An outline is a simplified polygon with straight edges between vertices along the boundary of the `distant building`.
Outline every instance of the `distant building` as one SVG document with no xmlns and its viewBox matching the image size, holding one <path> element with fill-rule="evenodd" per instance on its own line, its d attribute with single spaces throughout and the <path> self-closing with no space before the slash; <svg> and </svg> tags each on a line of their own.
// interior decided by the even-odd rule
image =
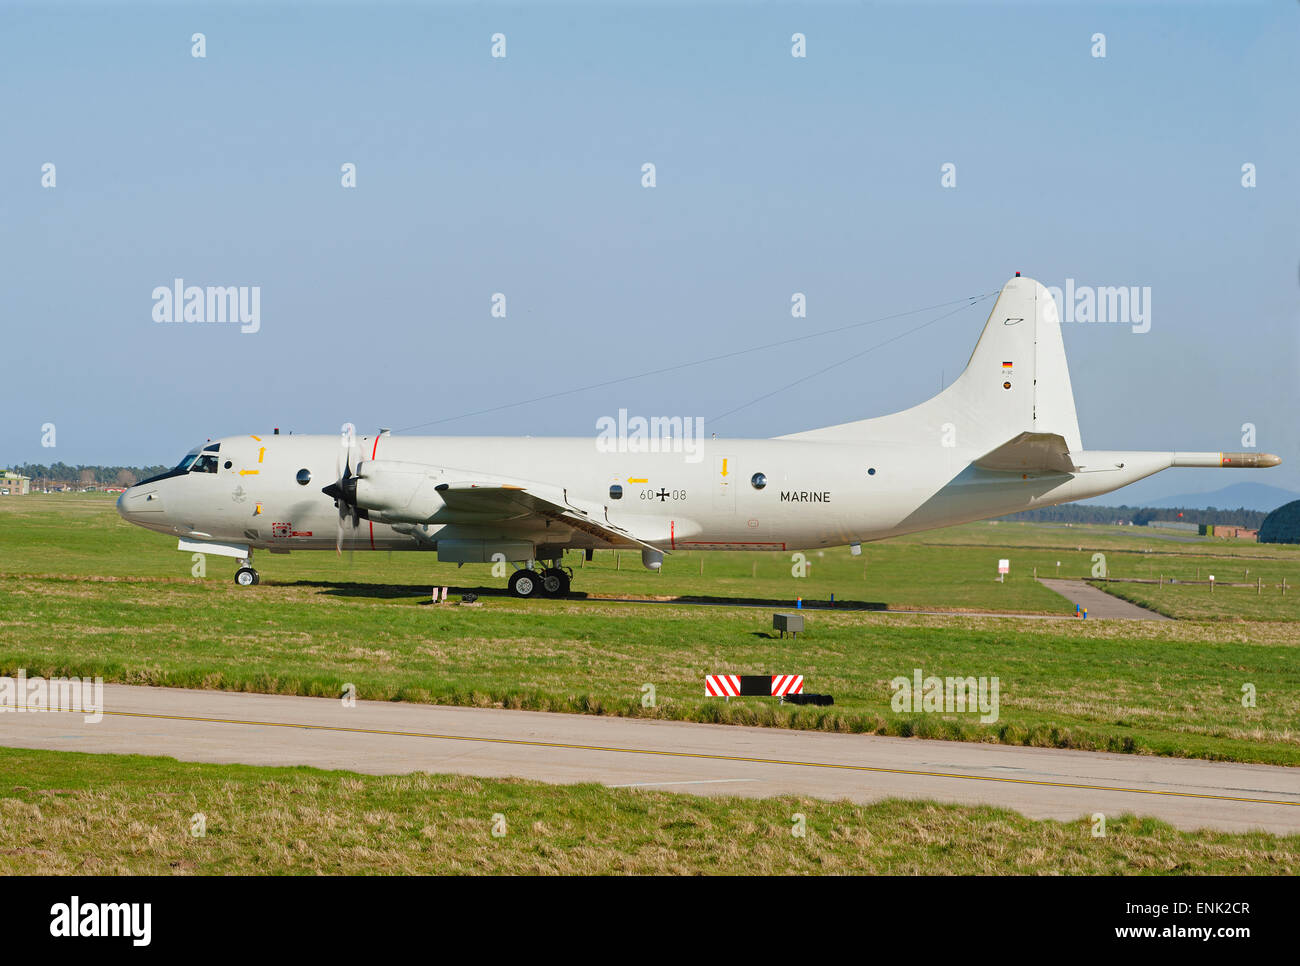
<svg viewBox="0 0 1300 966">
<path fill-rule="evenodd" d="M 1265 518 L 1258 531 L 1258 540 L 1262 543 L 1300 544 L 1300 499 L 1286 504 L 1276 509 Z"/>
<path fill-rule="evenodd" d="M 1207 535 L 1223 538 L 1236 539 L 1256 540 L 1259 531 L 1248 527 L 1221 524 L 1217 524 L 1206 528 Z"/>
<path fill-rule="evenodd" d="M 24 495 L 30 493 L 31 478 L 6 470 L 0 477 L 0 496 L 17 495 Z"/>
<path fill-rule="evenodd" d="M 1148 520 L 1146 525 L 1150 527 L 1192 532 L 1198 532 L 1198 524 L 1188 522 L 1156 520 Z"/>
</svg>

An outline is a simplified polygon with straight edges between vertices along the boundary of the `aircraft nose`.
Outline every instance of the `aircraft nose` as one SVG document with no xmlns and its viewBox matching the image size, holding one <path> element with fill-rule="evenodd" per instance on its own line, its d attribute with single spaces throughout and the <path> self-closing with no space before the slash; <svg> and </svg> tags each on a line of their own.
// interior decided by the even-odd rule
<svg viewBox="0 0 1300 966">
<path fill-rule="evenodd" d="M 124 519 L 130 522 L 138 522 L 142 519 L 148 519 L 151 515 L 163 513 L 164 505 L 157 487 L 136 485 L 128 488 L 120 495 L 116 503 L 117 510 Z"/>
</svg>

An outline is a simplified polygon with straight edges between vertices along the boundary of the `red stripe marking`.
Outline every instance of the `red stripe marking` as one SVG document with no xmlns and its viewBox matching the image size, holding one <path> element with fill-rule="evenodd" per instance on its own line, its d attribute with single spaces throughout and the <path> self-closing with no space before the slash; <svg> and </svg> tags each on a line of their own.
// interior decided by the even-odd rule
<svg viewBox="0 0 1300 966">
<path fill-rule="evenodd" d="M 374 550 L 374 532 L 373 521 L 369 521 L 369 531 L 370 549 Z M 374 444 L 372 448 L 372 460 L 374 460 L 377 452 L 377 448 L 379 437 L 377 434 L 374 441 Z"/>
<path fill-rule="evenodd" d="M 670 519 L 670 545 L 671 549 L 676 549 L 675 538 L 675 521 Z"/>
</svg>

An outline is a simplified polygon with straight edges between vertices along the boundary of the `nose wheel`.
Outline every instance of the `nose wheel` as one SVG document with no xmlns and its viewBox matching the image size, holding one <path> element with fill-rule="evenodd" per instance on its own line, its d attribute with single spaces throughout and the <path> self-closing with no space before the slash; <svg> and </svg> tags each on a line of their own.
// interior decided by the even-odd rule
<svg viewBox="0 0 1300 966">
<path fill-rule="evenodd" d="M 260 576 L 256 570 L 248 566 L 242 566 L 235 573 L 235 581 L 238 585 L 247 587 L 260 583 Z"/>
</svg>

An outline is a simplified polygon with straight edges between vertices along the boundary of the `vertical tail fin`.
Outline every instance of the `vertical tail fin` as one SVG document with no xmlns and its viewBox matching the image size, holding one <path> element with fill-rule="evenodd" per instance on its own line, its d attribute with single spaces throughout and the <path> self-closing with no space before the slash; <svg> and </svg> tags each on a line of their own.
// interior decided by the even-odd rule
<svg viewBox="0 0 1300 966">
<path fill-rule="evenodd" d="M 1061 435 L 1072 453 L 1082 448 L 1057 307 L 1046 288 L 1033 279 L 1016 276 L 1004 285 L 964 371 L 953 383 L 932 399 L 899 413 L 794 434 L 781 438 L 838 442 L 915 442 L 928 438 L 938 439 L 951 432 L 962 447 L 988 451 L 1025 432 Z"/>
</svg>

